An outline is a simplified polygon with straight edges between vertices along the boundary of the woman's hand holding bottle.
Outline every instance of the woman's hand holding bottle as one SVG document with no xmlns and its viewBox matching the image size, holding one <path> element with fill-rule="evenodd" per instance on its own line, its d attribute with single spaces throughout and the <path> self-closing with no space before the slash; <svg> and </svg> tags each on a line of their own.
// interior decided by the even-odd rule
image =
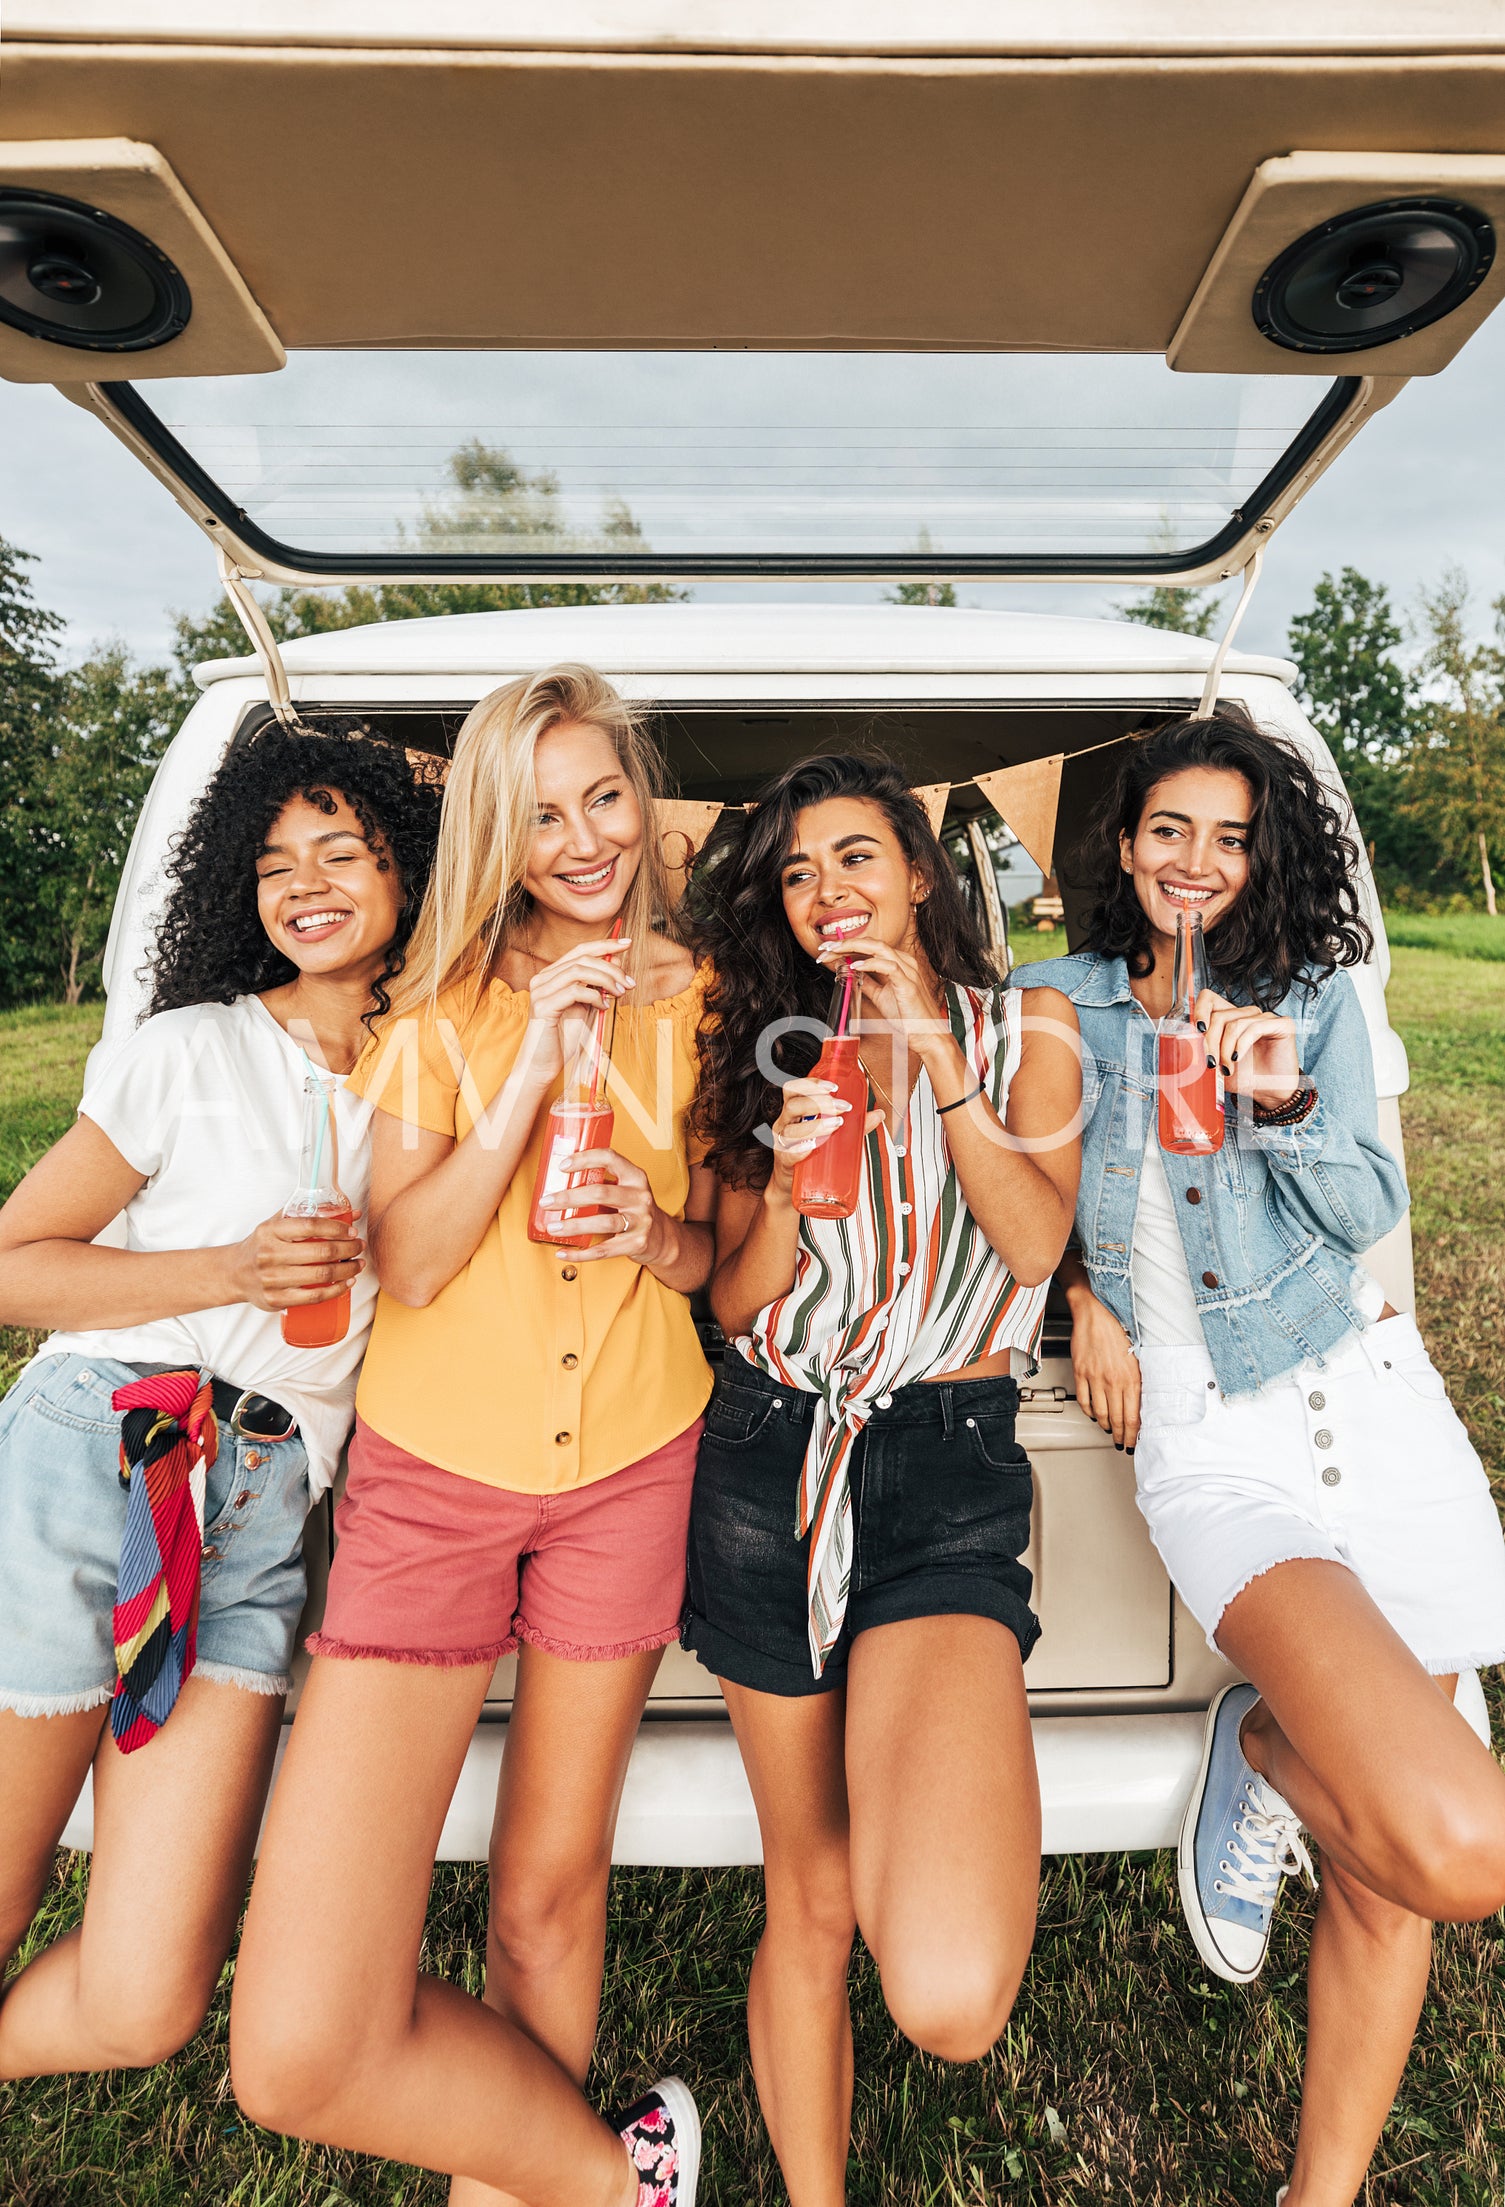
<svg viewBox="0 0 1505 2207">
<path fill-rule="evenodd" d="M 795 1169 L 801 1159 L 825 1145 L 841 1126 L 852 1107 L 837 1095 L 835 1083 L 810 1077 L 790 1079 L 784 1086 L 782 1109 L 772 1128 L 773 1169 L 768 1186 L 769 1194 L 782 1203 L 791 1202 Z M 869 1131 L 880 1122 L 880 1112 L 867 1113 L 866 1127 Z"/>
<path fill-rule="evenodd" d="M 1197 996 L 1192 1008 L 1195 1022 L 1206 1038 L 1207 1055 L 1215 1061 L 1235 1092 L 1270 1110 L 1291 1102 L 1302 1085 L 1295 1021 L 1289 1017 L 1252 1006 L 1238 1006 L 1206 987 Z"/>
<path fill-rule="evenodd" d="M 365 1245 L 346 1217 L 291 1216 L 279 1211 L 260 1223 L 243 1241 L 223 1249 L 226 1285 L 223 1303 L 246 1303 L 265 1311 L 282 1311 L 298 1305 L 328 1302 L 344 1292 L 365 1267 Z"/>
</svg>

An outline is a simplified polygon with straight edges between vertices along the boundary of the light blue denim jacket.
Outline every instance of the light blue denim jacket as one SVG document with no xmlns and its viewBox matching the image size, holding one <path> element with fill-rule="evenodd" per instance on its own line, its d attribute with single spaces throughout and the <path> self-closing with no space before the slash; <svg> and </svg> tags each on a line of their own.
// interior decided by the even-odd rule
<svg viewBox="0 0 1505 2207">
<path fill-rule="evenodd" d="M 1318 1359 L 1366 1322 L 1355 1301 L 1358 1259 L 1403 1216 L 1409 1201 L 1402 1171 L 1378 1135 L 1373 1063 L 1365 1019 L 1349 976 L 1338 971 L 1311 993 L 1295 988 L 1278 1008 L 1297 1022 L 1301 1064 L 1318 1091 L 1317 1105 L 1300 1125 L 1284 1129 L 1262 1127 L 1230 1097 L 1224 1146 L 1211 1158 L 1163 1154 L 1206 1346 L 1224 1395 L 1245 1396 L 1309 1359 Z M 1013 985 L 1056 987 L 1072 1000 L 1080 1021 L 1083 1061 L 1083 1165 L 1074 1236 L 1094 1292 L 1138 1343 L 1131 1279 L 1131 1254 L 1144 1147 L 1155 1118 L 1155 1024 L 1132 996 L 1125 960 L 1080 953 L 1016 969 Z"/>
</svg>

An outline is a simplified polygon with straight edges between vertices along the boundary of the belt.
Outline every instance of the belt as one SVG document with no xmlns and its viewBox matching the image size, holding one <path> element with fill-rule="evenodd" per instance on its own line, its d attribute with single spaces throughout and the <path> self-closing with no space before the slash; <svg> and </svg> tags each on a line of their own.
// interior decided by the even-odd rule
<svg viewBox="0 0 1505 2207">
<path fill-rule="evenodd" d="M 293 1438 L 298 1432 L 297 1420 L 281 1404 L 257 1392 L 239 1389 L 232 1383 L 215 1376 L 211 1382 L 212 1402 L 216 1419 L 238 1437 L 277 1441 Z M 161 1363 L 131 1364 L 140 1377 L 154 1376 L 184 1367 Z"/>
</svg>

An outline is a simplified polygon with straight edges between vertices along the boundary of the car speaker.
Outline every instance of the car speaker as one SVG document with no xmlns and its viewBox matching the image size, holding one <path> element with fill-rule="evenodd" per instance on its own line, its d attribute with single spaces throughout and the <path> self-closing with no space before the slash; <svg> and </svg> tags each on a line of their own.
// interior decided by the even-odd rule
<svg viewBox="0 0 1505 2207">
<path fill-rule="evenodd" d="M 1408 377 L 1438 373 L 1455 357 L 1505 293 L 1505 255 L 1495 244 L 1505 229 L 1505 156 L 1503 152 L 1485 155 L 1297 151 L 1264 160 L 1251 178 L 1166 350 L 1171 367 L 1183 372 L 1318 377 L 1364 375 L 1397 388 Z"/>
<path fill-rule="evenodd" d="M 1286 348 L 1310 353 L 1339 354 L 1389 344 L 1442 319 L 1470 296 L 1489 272 L 1495 253 L 1495 233 L 1489 217 L 1463 200 L 1417 197 L 1382 201 L 1344 212 L 1307 232 L 1274 259 L 1256 284 L 1251 304 L 1255 323 L 1265 337 Z"/>
<path fill-rule="evenodd" d="M 185 330 L 193 309 L 188 287 L 173 262 L 139 231 L 107 211 L 45 191 L 0 186 L 0 319 L 26 335 L 93 352 L 128 353 L 161 345 Z"/>
<path fill-rule="evenodd" d="M 102 381 L 275 372 L 286 357 L 275 331 L 207 220 L 158 149 L 135 140 L 0 141 L 0 377 L 72 387 Z"/>
</svg>

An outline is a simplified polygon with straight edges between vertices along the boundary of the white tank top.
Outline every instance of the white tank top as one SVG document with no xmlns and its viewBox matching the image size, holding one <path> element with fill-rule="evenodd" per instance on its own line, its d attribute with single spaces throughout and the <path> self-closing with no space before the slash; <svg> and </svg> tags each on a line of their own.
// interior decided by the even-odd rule
<svg viewBox="0 0 1505 2207">
<path fill-rule="evenodd" d="M 1173 1198 L 1153 1121 L 1145 1146 L 1132 1243 L 1131 1278 L 1135 1319 L 1141 1347 L 1205 1346 L 1178 1226 Z"/>
<path fill-rule="evenodd" d="M 1139 1347 L 1205 1346 L 1174 1202 L 1153 1122 L 1145 1146 L 1131 1252 L 1131 1282 Z M 1353 1295 L 1367 1326 L 1377 1322 L 1386 1299 L 1382 1285 L 1367 1268 L 1359 1265 Z"/>
</svg>

